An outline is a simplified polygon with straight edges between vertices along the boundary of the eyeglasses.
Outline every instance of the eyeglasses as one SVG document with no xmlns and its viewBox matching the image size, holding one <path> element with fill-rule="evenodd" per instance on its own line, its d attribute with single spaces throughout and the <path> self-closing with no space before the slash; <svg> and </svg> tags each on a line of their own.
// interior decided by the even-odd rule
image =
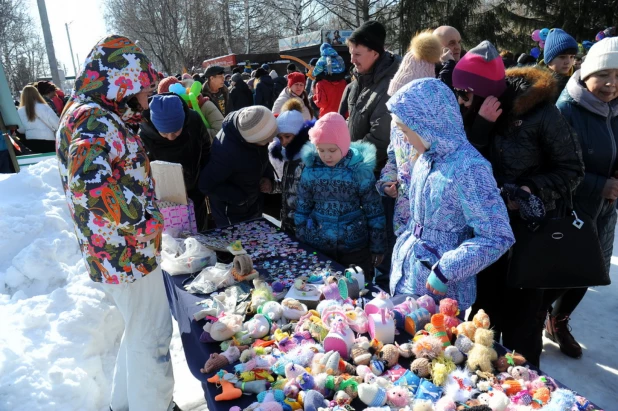
<svg viewBox="0 0 618 411">
<path fill-rule="evenodd" d="M 457 96 L 463 100 L 464 102 L 468 102 L 469 100 L 468 93 L 470 92 L 467 90 L 457 89 L 455 88 L 454 90 Z"/>
</svg>

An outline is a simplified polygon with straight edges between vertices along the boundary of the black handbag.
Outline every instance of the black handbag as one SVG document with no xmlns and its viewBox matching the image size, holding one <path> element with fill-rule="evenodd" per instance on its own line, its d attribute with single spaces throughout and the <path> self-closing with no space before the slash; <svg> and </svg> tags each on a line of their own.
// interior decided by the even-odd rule
<svg viewBox="0 0 618 411">
<path fill-rule="evenodd" d="M 543 222 L 534 224 L 517 217 L 511 223 L 516 242 L 511 250 L 507 282 L 508 286 L 517 288 L 556 289 L 609 285 L 611 281 L 605 265 L 598 236 L 591 221 L 581 221 L 569 202 L 563 206 L 563 213 L 557 212 L 553 216 L 547 216 Z"/>
</svg>

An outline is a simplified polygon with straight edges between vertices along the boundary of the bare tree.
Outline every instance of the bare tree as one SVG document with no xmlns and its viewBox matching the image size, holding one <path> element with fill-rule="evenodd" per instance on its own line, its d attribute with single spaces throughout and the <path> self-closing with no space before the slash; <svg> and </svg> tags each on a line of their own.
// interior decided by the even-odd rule
<svg viewBox="0 0 618 411">
<path fill-rule="evenodd" d="M 334 15 L 348 28 L 354 28 L 359 26 L 364 22 L 370 20 L 378 20 L 385 22 L 398 18 L 397 14 L 393 15 L 392 10 L 394 6 L 398 5 L 400 0 L 315 0 L 321 5 Z"/>
<path fill-rule="evenodd" d="M 22 89 L 26 84 L 46 75 L 49 71 L 49 66 L 46 60 L 44 45 L 33 21 L 28 12 L 28 2 L 24 0 L 0 0 L 0 55 L 11 89 L 15 93 Z"/>
</svg>

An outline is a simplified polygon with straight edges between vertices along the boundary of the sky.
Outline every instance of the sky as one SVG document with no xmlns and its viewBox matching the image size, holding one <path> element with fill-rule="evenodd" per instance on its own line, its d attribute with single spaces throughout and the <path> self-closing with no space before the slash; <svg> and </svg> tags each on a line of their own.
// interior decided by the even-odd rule
<svg viewBox="0 0 618 411">
<path fill-rule="evenodd" d="M 66 76 L 74 75 L 69 45 L 66 32 L 65 23 L 69 23 L 69 29 L 74 56 L 78 56 L 80 61 L 75 57 L 75 64 L 78 71 L 85 58 L 92 48 L 107 32 L 103 15 L 104 11 L 103 5 L 105 0 L 46 0 L 47 13 L 55 50 L 55 54 L 61 68 L 66 66 Z M 43 34 L 40 25 L 40 18 L 37 5 L 37 0 L 28 0 L 30 13 L 41 34 L 43 40 Z"/>
</svg>

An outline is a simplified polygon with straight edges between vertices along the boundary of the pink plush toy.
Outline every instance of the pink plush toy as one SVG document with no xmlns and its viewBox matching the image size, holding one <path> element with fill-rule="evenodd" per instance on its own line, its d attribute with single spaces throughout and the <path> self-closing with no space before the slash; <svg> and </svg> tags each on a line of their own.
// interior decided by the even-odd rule
<svg viewBox="0 0 618 411">
<path fill-rule="evenodd" d="M 429 296 L 427 295 L 423 295 L 416 300 L 416 302 L 420 308 L 425 308 L 432 315 L 436 313 L 436 304 L 434 300 Z"/>
<path fill-rule="evenodd" d="M 441 300 L 439 306 L 439 312 L 444 315 L 444 323 L 449 339 L 451 338 L 455 328 L 462 322 L 457 318 L 459 311 L 458 302 L 455 300 L 450 298 L 446 298 Z"/>
<path fill-rule="evenodd" d="M 401 408 L 407 406 L 410 400 L 409 397 L 408 390 L 402 386 L 396 386 L 391 388 L 387 392 L 387 404 L 393 407 L 397 407 Z"/>
</svg>

